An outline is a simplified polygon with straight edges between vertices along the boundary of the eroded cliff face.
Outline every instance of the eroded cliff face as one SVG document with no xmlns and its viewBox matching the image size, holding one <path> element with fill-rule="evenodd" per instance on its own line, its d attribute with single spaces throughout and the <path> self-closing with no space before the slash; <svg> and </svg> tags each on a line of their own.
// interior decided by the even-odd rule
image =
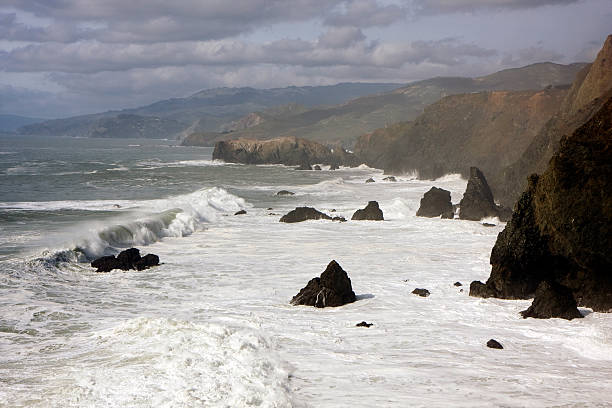
<svg viewBox="0 0 612 408">
<path fill-rule="evenodd" d="M 553 156 L 547 169 L 541 176 L 530 176 L 528 187 L 518 202 L 511 221 L 499 235 L 491 255 L 492 273 L 485 285 L 473 283 L 469 294 L 476 296 L 510 298 L 527 298 L 532 296 L 540 282 L 550 280 L 566 286 L 571 289 L 579 305 L 590 307 L 597 311 L 612 311 L 612 98 L 609 98 L 592 118 L 571 135 L 561 140 L 559 151 Z"/>
<path fill-rule="evenodd" d="M 543 172 L 546 168 L 550 159 L 559 147 L 559 142 L 562 137 L 571 135 L 575 130 L 591 118 L 602 106 L 607 99 L 612 96 L 612 34 L 606 40 L 595 61 L 580 71 L 559 108 L 548 123 L 538 132 L 517 161 L 504 168 L 501 172 L 492 173 L 490 179 L 492 186 L 497 198 L 505 205 L 511 206 L 525 189 L 528 175 Z"/>
<path fill-rule="evenodd" d="M 216 142 L 212 158 L 234 163 L 253 164 L 282 164 L 293 166 L 320 163 L 318 164 L 353 166 L 360 164 L 355 156 L 338 146 L 331 148 L 313 141 L 292 137 L 284 137 L 275 139 L 267 140 L 240 139 Z"/>
<path fill-rule="evenodd" d="M 498 91 L 448 96 L 426 108 L 424 113 L 414 121 L 396 124 L 361 137 L 355 147 L 355 153 L 372 167 L 384 168 L 387 173 L 403 173 L 417 171 L 422 178 L 436 178 L 448 173 L 460 173 L 468 177 L 470 166 L 477 166 L 487 175 L 497 172 L 516 161 L 535 136 L 557 110 L 568 89 L 550 88 L 538 91 Z"/>
</svg>

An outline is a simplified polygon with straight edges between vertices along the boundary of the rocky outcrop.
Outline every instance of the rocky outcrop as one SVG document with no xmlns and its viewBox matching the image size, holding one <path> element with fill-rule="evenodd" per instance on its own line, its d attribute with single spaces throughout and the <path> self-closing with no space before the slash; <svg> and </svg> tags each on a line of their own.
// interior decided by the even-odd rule
<svg viewBox="0 0 612 408">
<path fill-rule="evenodd" d="M 478 221 L 487 217 L 497 217 L 504 221 L 508 221 L 511 215 L 511 212 L 495 204 L 491 190 L 483 173 L 477 167 L 471 167 L 467 187 L 459 206 L 459 219 Z"/>
<path fill-rule="evenodd" d="M 488 348 L 499 349 L 503 349 L 503 347 L 501 343 L 494 339 L 490 339 L 486 344 Z"/>
<path fill-rule="evenodd" d="M 452 219 L 454 216 L 453 206 L 451 200 L 451 195 L 449 191 L 437 187 L 433 187 L 428 191 L 426 192 L 420 202 L 420 206 L 416 214 L 417 216 L 424 217 L 439 217 Z"/>
<path fill-rule="evenodd" d="M 576 302 L 570 289 L 553 282 L 542 281 L 535 292 L 535 297 L 531 306 L 520 314 L 525 318 L 529 317 L 542 319 L 555 318 L 561 318 L 569 320 L 583 317 L 577 308 Z"/>
<path fill-rule="evenodd" d="M 347 274 L 335 260 L 332 260 L 320 277 L 316 277 L 309 281 L 307 285 L 291 300 L 291 305 L 304 305 L 318 307 L 334 307 L 341 306 L 345 304 L 355 302 L 356 298 L 352 288 L 351 281 Z"/>
<path fill-rule="evenodd" d="M 368 328 L 372 326 L 373 325 L 372 323 L 368 323 L 364 321 L 361 322 L 356 324 L 356 327 L 364 327 Z"/>
<path fill-rule="evenodd" d="M 159 265 L 159 257 L 153 254 L 149 254 L 141 257 L 138 248 L 131 248 L 121 252 L 116 256 L 103 256 L 91 262 L 91 266 L 97 269 L 96 272 L 110 272 L 111 270 L 118 269 L 125 271 L 133 269 L 140 271 L 150 267 Z"/>
<path fill-rule="evenodd" d="M 422 297 L 427 297 L 431 294 L 430 293 L 427 289 L 421 288 L 415 288 L 411 293 Z"/>
<path fill-rule="evenodd" d="M 240 139 L 236 140 L 220 141 L 216 143 L 213 153 L 213 159 L 221 160 L 231 163 L 256 164 L 282 164 L 290 166 L 302 166 L 311 170 L 310 163 L 319 163 L 328 165 L 339 164 L 346 166 L 355 166 L 359 164 L 356 156 L 341 148 L 335 148 L 331 149 L 317 142 L 291 137 L 283 137 L 278 139 L 262 140 Z"/>
<path fill-rule="evenodd" d="M 384 220 L 383 213 L 376 201 L 370 201 L 364 209 L 360 209 L 356 211 L 353 215 L 351 219 L 354 220 L 370 220 L 377 221 Z"/>
<path fill-rule="evenodd" d="M 294 223 L 309 220 L 318 220 L 320 219 L 331 220 L 333 218 L 313 208 L 309 207 L 298 207 L 285 215 L 281 217 L 280 222 L 290 223 Z"/>
<path fill-rule="evenodd" d="M 548 168 L 541 176 L 531 175 L 527 189 L 518 202 L 511 220 L 499 235 L 491 254 L 492 272 L 486 284 L 472 283 L 469 295 L 524 299 L 532 297 L 542 281 L 557 282 L 569 288 L 580 306 L 589 307 L 596 311 L 612 311 L 612 193 L 612 98 L 609 98 L 594 117 L 569 136 L 562 139 L 559 150 L 551 160 Z"/>
<path fill-rule="evenodd" d="M 287 190 L 281 190 L 276 193 L 277 196 L 291 196 L 295 195 L 295 193 Z"/>
</svg>

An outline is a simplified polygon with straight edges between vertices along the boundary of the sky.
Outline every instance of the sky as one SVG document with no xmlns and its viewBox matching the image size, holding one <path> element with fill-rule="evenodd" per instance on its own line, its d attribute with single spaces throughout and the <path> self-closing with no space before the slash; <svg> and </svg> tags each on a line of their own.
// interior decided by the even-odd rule
<svg viewBox="0 0 612 408">
<path fill-rule="evenodd" d="M 0 0 L 0 112 L 46 118 L 62 117 L 145 105 L 162 99 L 187 96 L 203 89 L 248 86 L 259 88 L 333 84 L 343 82 L 390 82 L 405 83 L 437 76 L 477 76 L 543 61 L 562 63 L 591 62 L 607 36 L 612 33 L 612 0 L 150 0 Z"/>
</svg>

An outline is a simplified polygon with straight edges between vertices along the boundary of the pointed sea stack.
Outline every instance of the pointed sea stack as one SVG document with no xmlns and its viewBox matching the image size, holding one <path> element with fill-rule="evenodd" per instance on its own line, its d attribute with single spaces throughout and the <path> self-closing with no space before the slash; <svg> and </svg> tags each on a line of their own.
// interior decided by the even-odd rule
<svg viewBox="0 0 612 408">
<path fill-rule="evenodd" d="M 306 286 L 291 300 L 291 305 L 303 305 L 312 306 L 320 308 L 341 306 L 345 304 L 355 302 L 356 298 L 352 288 L 351 281 L 347 274 L 335 260 L 332 260 L 320 277 L 316 277 L 310 280 Z"/>
<path fill-rule="evenodd" d="M 370 220 L 377 221 L 384 220 L 383 213 L 376 201 L 370 201 L 364 209 L 360 209 L 356 211 L 353 215 L 351 219 L 354 220 Z"/>
</svg>

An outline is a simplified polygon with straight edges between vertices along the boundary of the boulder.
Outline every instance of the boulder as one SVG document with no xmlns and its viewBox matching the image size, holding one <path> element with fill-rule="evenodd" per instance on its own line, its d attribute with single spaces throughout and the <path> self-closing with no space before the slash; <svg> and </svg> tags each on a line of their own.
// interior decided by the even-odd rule
<svg viewBox="0 0 612 408">
<path fill-rule="evenodd" d="M 287 190 L 281 190 L 276 193 L 277 196 L 291 196 L 296 194 L 292 192 Z"/>
<path fill-rule="evenodd" d="M 373 183 L 376 181 L 372 178 L 367 179 L 365 182 L 368 183 Z"/>
<path fill-rule="evenodd" d="M 368 323 L 364 321 L 361 322 L 357 324 L 356 323 L 356 327 L 364 327 L 368 328 L 372 326 L 373 325 L 372 323 Z"/>
<path fill-rule="evenodd" d="M 290 223 L 294 223 L 309 220 L 317 220 L 321 219 L 330 220 L 333 218 L 313 208 L 309 207 L 297 207 L 296 209 L 291 211 L 285 215 L 281 217 L 280 222 Z"/>
<path fill-rule="evenodd" d="M 332 218 L 332 221 L 345 222 L 347 221 L 344 217 L 340 216 L 336 216 Z"/>
<path fill-rule="evenodd" d="M 424 217 L 439 217 L 451 219 L 454 218 L 453 206 L 451 200 L 451 193 L 448 191 L 437 187 L 433 187 L 425 193 L 420 202 L 420 206 L 416 214 L 417 216 Z"/>
<path fill-rule="evenodd" d="M 490 339 L 486 344 L 488 348 L 499 349 L 503 349 L 503 347 L 498 341 L 494 339 Z"/>
<path fill-rule="evenodd" d="M 312 170 L 312 168 L 310 164 L 306 161 L 303 161 L 296 169 L 296 170 L 305 171 Z"/>
<path fill-rule="evenodd" d="M 318 165 L 316 165 L 312 168 L 316 171 L 320 171 L 323 169 Z"/>
<path fill-rule="evenodd" d="M 455 282 L 454 285 L 456 287 L 458 287 L 463 286 L 461 282 Z"/>
<path fill-rule="evenodd" d="M 383 177 L 383 181 L 393 182 L 397 182 L 397 179 L 393 176 L 389 176 L 384 178 Z"/>
<path fill-rule="evenodd" d="M 364 209 L 360 209 L 356 211 L 353 215 L 351 219 L 354 220 L 370 220 L 377 221 L 384 220 L 383 213 L 376 201 L 370 201 Z"/>
<path fill-rule="evenodd" d="M 136 248 L 130 248 L 121 252 L 117 256 L 117 260 L 119 264 L 119 268 L 125 271 L 131 269 L 135 269 L 135 265 L 141 258 L 139 250 Z"/>
<path fill-rule="evenodd" d="M 243 215 L 247 214 L 247 211 L 243 209 L 238 211 L 233 215 Z"/>
<path fill-rule="evenodd" d="M 555 318 L 561 318 L 569 320 L 583 317 L 577 308 L 577 304 L 570 289 L 566 287 L 553 282 L 542 281 L 538 287 L 532 304 L 528 309 L 521 312 L 521 315 L 525 318 L 529 317 L 542 319 Z"/>
<path fill-rule="evenodd" d="M 332 260 L 320 277 L 316 277 L 310 280 L 306 286 L 291 300 L 291 305 L 304 305 L 318 307 L 335 307 L 354 302 L 356 298 L 352 288 L 351 281 L 347 274 L 335 260 Z"/>
<path fill-rule="evenodd" d="M 570 135 L 562 137 L 558 152 L 553 155 L 546 170 L 541 176 L 533 175 L 529 178 L 527 188 L 517 203 L 511 220 L 499 235 L 491 253 L 491 274 L 485 285 L 486 289 L 478 292 L 495 297 L 514 299 L 525 299 L 533 297 L 541 282 L 555 282 L 570 289 L 577 304 L 601 312 L 612 312 L 612 193 L 612 101 L 612 96 L 593 117 Z"/>
<path fill-rule="evenodd" d="M 147 254 L 134 264 L 136 270 L 141 271 L 145 269 L 147 269 L 153 266 L 158 266 L 159 264 L 159 258 L 157 255 L 153 254 Z"/>
<path fill-rule="evenodd" d="M 430 293 L 427 289 L 419 288 L 417 288 L 413 290 L 412 293 L 413 294 L 423 297 L 427 297 L 431 294 Z"/>
<path fill-rule="evenodd" d="M 330 164 L 330 169 L 328 170 L 338 170 L 339 168 L 339 166 L 337 162 L 332 162 L 334 163 Z"/>
<path fill-rule="evenodd" d="M 97 259 L 91 262 L 91 266 L 97 269 L 96 272 L 109 272 L 114 269 L 119 269 L 120 265 L 115 256 L 111 255 L 112 256 L 104 256 Z"/>
</svg>

